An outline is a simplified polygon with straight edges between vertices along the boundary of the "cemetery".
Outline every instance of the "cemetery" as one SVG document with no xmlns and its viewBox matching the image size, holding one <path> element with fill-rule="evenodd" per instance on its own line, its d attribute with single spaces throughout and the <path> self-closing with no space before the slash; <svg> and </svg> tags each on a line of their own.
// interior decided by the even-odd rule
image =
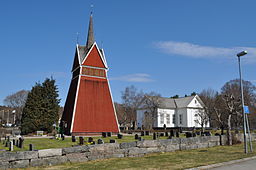
<svg viewBox="0 0 256 170">
<path fill-rule="evenodd" d="M 58 87 L 53 77 L 45 79 L 43 83 L 38 82 L 29 90 L 22 90 L 6 97 L 4 101 L 6 106 L 1 107 L 0 124 L 0 169 L 43 167 L 58 165 L 82 163 L 102 160 L 121 159 L 127 159 L 140 157 L 144 159 L 153 154 L 166 154 L 177 153 L 176 157 L 182 152 L 198 152 L 196 156 L 211 159 L 210 155 L 203 155 L 213 148 L 240 147 L 244 145 L 245 155 L 239 155 L 243 157 L 256 156 L 252 146 L 256 139 L 255 127 L 256 117 L 250 113 L 256 111 L 256 96 L 254 92 L 256 86 L 242 80 L 240 66 L 240 57 L 247 54 L 247 50 L 237 54 L 239 65 L 240 80 L 232 80 L 223 86 L 220 94 L 210 89 L 199 94 L 193 92 L 189 95 L 179 96 L 179 95 L 163 97 L 154 91 L 145 93 L 137 91 L 133 85 L 122 91 L 122 103 L 114 102 L 110 86 L 108 74 L 109 69 L 102 43 L 98 46 L 94 35 L 93 16 L 91 10 L 89 21 L 87 38 L 85 44 L 80 44 L 78 33 L 73 60 L 70 83 L 64 105 L 60 106 L 61 99 L 59 95 Z M 200 160 L 196 166 L 214 163 Z M 146 167 L 150 169 L 151 157 L 146 162 Z M 181 162 L 176 161 L 175 165 L 178 170 L 184 167 L 178 167 Z M 245 84 L 245 90 L 248 94 L 243 95 L 243 84 Z M 229 84 L 234 85 L 234 91 L 229 89 Z M 230 154 L 230 160 L 238 158 Z M 115 78 L 111 80 L 123 80 L 123 78 Z M 168 159 L 163 159 L 165 163 L 169 163 Z M 130 161 L 129 166 L 133 165 L 132 159 Z M 144 79 L 139 81 L 152 82 Z M 143 76 L 147 77 L 147 74 L 138 74 Z M 240 93 L 239 87 L 241 88 L 241 100 Z"/>
<path fill-rule="evenodd" d="M 33 138 L 35 139 L 20 137 L 18 139 L 7 136 L 1 139 L 1 148 L 9 148 L 8 151 L 1 149 L 0 156 L 0 167 L 4 169 L 9 168 L 21 168 L 33 166 L 45 166 L 62 164 L 68 162 L 72 163 L 111 158 L 136 157 L 140 157 L 152 153 L 156 153 L 169 152 L 202 148 L 207 148 L 220 145 L 225 145 L 227 141 L 226 136 L 217 134 L 212 136 L 210 132 L 198 135 L 195 133 L 186 132 L 180 133 L 178 131 L 174 132 L 173 131 L 160 133 L 156 132 L 152 133 L 142 131 L 138 133 L 127 136 L 122 134 L 114 135 L 110 133 L 103 132 L 102 136 L 84 137 L 74 137 L 76 136 L 60 138 Z M 236 134 L 236 139 L 241 142 L 243 142 L 243 134 Z M 252 134 L 253 141 L 255 140 L 256 135 Z"/>
</svg>

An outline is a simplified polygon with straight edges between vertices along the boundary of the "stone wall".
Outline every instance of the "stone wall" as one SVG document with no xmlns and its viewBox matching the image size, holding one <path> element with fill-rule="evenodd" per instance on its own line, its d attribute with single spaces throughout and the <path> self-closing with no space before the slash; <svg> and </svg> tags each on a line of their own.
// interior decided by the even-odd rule
<svg viewBox="0 0 256 170">
<path fill-rule="evenodd" d="M 220 145 L 221 141 L 224 145 L 224 136 L 204 136 L 206 137 L 183 138 L 178 138 L 163 140 L 150 140 L 138 141 L 127 143 L 112 143 L 91 145 L 87 146 L 88 145 L 76 146 L 67 148 L 53 149 L 47 149 L 35 151 L 6 152 L 0 153 L 0 169 L 15 168 L 23 168 L 31 166 L 38 166 L 55 165 L 64 163 L 69 162 L 83 162 L 93 160 L 110 158 L 133 157 L 139 157 L 149 153 L 166 152 L 170 152 L 178 150 L 186 150 L 200 148 L 205 148 Z"/>
</svg>

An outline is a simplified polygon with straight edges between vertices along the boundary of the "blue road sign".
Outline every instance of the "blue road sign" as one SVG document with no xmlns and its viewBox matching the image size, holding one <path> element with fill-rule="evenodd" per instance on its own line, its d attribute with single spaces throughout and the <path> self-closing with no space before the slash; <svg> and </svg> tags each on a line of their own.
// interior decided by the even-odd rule
<svg viewBox="0 0 256 170">
<path fill-rule="evenodd" d="M 248 106 L 244 106 L 244 113 L 249 114 L 250 113 L 249 108 Z"/>
</svg>

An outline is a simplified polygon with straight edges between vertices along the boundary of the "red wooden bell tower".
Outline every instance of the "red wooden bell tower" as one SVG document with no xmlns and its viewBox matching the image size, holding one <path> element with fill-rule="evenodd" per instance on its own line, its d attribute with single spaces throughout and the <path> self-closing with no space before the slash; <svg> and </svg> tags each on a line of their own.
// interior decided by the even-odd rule
<svg viewBox="0 0 256 170">
<path fill-rule="evenodd" d="M 72 69 L 72 78 L 67 97 L 61 121 L 62 127 L 64 127 L 64 133 L 70 135 L 79 135 L 98 134 L 102 132 L 106 132 L 119 133 L 119 128 L 118 123 L 114 106 L 107 76 L 108 69 L 103 49 L 99 49 L 99 48 L 94 40 L 92 13 L 90 18 L 87 42 L 85 46 L 77 45 Z"/>
</svg>

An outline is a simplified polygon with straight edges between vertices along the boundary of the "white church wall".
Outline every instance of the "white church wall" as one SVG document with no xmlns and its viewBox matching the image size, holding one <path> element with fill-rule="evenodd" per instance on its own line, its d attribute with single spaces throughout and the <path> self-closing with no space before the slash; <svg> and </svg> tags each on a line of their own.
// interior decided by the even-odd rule
<svg viewBox="0 0 256 170">
<path fill-rule="evenodd" d="M 156 126 L 159 127 L 163 127 L 165 123 L 166 127 L 175 127 L 175 125 L 173 123 L 173 116 L 175 113 L 175 109 L 162 109 L 158 108 L 157 113 L 158 111 L 157 120 Z"/>
</svg>

